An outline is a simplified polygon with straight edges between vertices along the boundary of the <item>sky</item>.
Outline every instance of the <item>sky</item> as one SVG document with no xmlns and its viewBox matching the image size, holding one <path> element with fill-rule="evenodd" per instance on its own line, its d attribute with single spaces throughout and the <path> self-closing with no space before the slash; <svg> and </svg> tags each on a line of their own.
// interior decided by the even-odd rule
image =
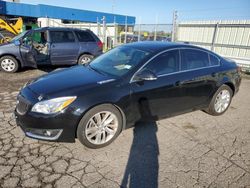
<svg viewBox="0 0 250 188">
<path fill-rule="evenodd" d="M 21 0 L 22 3 L 35 4 L 43 4 L 59 6 L 80 9 L 97 11 L 106 12 L 132 16 L 136 16 L 136 23 L 148 24 L 159 23 L 166 24 L 172 22 L 173 12 L 175 10 L 177 11 L 178 21 L 205 20 L 229 20 L 242 19 L 240 20 L 250 19 L 250 0 Z"/>
</svg>

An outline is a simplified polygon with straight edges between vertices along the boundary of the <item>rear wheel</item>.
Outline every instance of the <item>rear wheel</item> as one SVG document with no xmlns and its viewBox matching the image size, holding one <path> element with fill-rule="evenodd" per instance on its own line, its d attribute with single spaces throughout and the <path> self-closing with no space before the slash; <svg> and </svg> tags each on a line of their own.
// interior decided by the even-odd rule
<svg viewBox="0 0 250 188">
<path fill-rule="evenodd" d="M 78 60 L 78 64 L 83 64 L 81 65 L 87 64 L 95 57 L 93 56 L 88 54 L 84 54 L 80 56 Z"/>
<path fill-rule="evenodd" d="M 81 120 L 78 126 L 77 131 L 77 136 L 81 143 L 87 147 L 97 149 L 108 145 L 116 139 L 116 138 L 120 133 L 122 129 L 122 119 L 121 114 L 117 108 L 112 105 L 108 104 L 104 104 L 95 107 L 88 111 Z"/>
<path fill-rule="evenodd" d="M 19 66 L 18 62 L 14 57 L 10 56 L 4 56 L 0 58 L 0 69 L 5 72 L 12 73 L 16 72 L 18 70 Z"/>
<path fill-rule="evenodd" d="M 226 111 L 230 105 L 232 99 L 233 93 L 232 89 L 228 86 L 226 85 L 222 85 L 214 95 L 210 103 L 209 107 L 206 111 L 208 114 L 216 116 L 221 115 L 226 112 Z"/>
</svg>

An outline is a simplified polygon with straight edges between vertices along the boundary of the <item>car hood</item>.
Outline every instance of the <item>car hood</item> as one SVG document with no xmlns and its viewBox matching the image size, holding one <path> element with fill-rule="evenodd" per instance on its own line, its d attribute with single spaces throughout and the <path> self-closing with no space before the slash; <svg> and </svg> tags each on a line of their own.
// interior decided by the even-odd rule
<svg viewBox="0 0 250 188">
<path fill-rule="evenodd" d="M 3 48 L 12 48 L 17 45 L 15 45 L 15 44 L 11 42 L 12 43 L 8 43 L 0 44 L 0 49 Z"/>
<path fill-rule="evenodd" d="M 65 93 L 73 92 L 75 88 L 76 89 L 83 88 L 87 89 L 87 88 L 113 81 L 115 80 L 113 77 L 101 74 L 97 72 L 89 67 L 81 66 L 74 66 L 76 67 L 68 68 L 63 70 L 55 71 L 53 72 L 38 78 L 30 83 L 29 83 L 27 87 L 34 92 L 39 96 L 43 96 L 46 98 L 50 95 L 51 95 L 62 92 Z"/>
</svg>

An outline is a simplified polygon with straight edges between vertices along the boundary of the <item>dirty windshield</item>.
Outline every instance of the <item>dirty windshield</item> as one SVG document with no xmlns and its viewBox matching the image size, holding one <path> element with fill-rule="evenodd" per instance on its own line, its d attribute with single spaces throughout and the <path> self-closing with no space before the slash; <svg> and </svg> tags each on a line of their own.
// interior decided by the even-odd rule
<svg viewBox="0 0 250 188">
<path fill-rule="evenodd" d="M 137 65 L 150 55 L 150 52 L 138 49 L 126 47 L 118 47 L 114 49 L 113 49 L 97 58 L 91 62 L 89 66 L 94 69 L 101 72 L 115 76 L 122 76 L 129 72 L 131 70 Z"/>
</svg>

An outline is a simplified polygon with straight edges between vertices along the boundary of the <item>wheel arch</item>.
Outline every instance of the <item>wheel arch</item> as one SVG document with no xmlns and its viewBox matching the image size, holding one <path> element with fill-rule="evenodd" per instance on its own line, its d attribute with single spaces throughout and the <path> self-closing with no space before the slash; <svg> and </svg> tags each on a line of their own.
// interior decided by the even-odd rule
<svg viewBox="0 0 250 188">
<path fill-rule="evenodd" d="M 5 56 L 10 56 L 16 59 L 18 63 L 20 66 L 21 67 L 23 67 L 22 61 L 16 56 L 12 54 L 8 53 L 3 53 L 5 54 L 1 54 L 0 57 L 1 58 Z"/>
<path fill-rule="evenodd" d="M 89 107 L 88 109 L 83 112 L 85 113 L 82 113 L 80 117 L 77 125 L 75 131 L 75 138 L 77 138 L 77 129 L 81 120 L 88 111 L 95 107 L 102 105 L 110 105 L 117 109 L 120 113 L 122 118 L 122 129 L 123 131 L 126 127 L 126 116 L 124 112 L 121 107 L 116 104 L 115 104 L 111 102 L 102 102 L 104 103 L 99 103 Z"/>
<path fill-rule="evenodd" d="M 233 83 L 231 82 L 226 82 L 223 84 L 229 86 L 233 93 L 233 97 L 235 93 L 235 87 Z"/>
<path fill-rule="evenodd" d="M 218 88 L 218 90 L 220 86 L 221 87 L 223 85 L 227 85 L 232 90 L 233 94 L 233 97 L 235 93 L 235 89 L 236 89 L 234 84 L 234 80 L 232 79 L 228 76 L 224 76 L 221 80 Z"/>
<path fill-rule="evenodd" d="M 88 52 L 81 52 L 78 56 L 77 61 L 79 61 L 80 57 L 83 55 L 89 55 L 94 56 L 92 53 Z"/>
</svg>

